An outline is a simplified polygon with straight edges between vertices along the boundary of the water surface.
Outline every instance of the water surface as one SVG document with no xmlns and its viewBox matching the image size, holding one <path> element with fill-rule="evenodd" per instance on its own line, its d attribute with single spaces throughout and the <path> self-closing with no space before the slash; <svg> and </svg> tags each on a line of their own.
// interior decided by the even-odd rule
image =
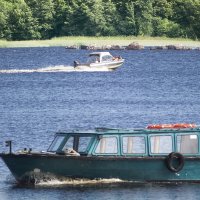
<svg viewBox="0 0 200 200">
<path fill-rule="evenodd" d="M 128 128 L 137 127 L 145 127 L 149 124 L 158 123 L 194 123 L 199 124 L 200 118 L 200 81 L 200 51 L 172 51 L 168 50 L 158 51 L 145 50 L 141 51 L 110 51 L 115 55 L 120 55 L 125 58 L 125 65 L 113 72 L 67 72 L 64 66 L 71 66 L 74 60 L 81 60 L 88 55 L 89 51 L 79 50 L 67 50 L 61 47 L 52 48 L 16 48 L 0 49 L 0 136 L 0 151 L 6 151 L 4 141 L 12 138 L 14 151 L 26 147 L 36 150 L 46 150 L 54 136 L 54 131 L 72 129 L 90 129 L 96 127 Z M 200 184 L 165 185 L 155 184 L 133 185 L 112 185 L 87 187 L 79 185 L 75 187 L 67 186 L 63 187 L 53 186 L 39 186 L 35 188 L 26 188 L 17 186 L 5 165 L 0 160 L 0 199 L 103 199 L 190 199 L 197 199 L 200 194 Z M 62 69 L 59 73 L 57 69 Z"/>
</svg>

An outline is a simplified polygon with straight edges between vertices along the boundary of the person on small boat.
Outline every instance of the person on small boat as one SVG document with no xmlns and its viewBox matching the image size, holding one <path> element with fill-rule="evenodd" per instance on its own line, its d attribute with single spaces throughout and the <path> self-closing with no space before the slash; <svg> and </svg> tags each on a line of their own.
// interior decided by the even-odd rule
<svg viewBox="0 0 200 200">
<path fill-rule="evenodd" d="M 80 156 L 80 154 L 78 152 L 71 148 L 68 148 L 64 150 L 64 153 L 67 155 L 76 156 Z"/>
<path fill-rule="evenodd" d="M 74 67 L 77 67 L 79 63 L 78 61 L 74 61 Z"/>
<path fill-rule="evenodd" d="M 99 63 L 100 61 L 99 57 L 98 59 L 97 57 L 95 63 Z"/>
<path fill-rule="evenodd" d="M 113 61 L 118 61 L 122 59 L 122 57 L 120 56 L 115 56 L 114 58 L 113 56 Z"/>
</svg>

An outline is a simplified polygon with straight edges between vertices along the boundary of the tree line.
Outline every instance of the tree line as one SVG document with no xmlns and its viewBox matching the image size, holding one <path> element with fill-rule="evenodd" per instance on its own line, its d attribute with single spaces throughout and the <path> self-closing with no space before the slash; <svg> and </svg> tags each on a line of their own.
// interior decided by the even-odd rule
<svg viewBox="0 0 200 200">
<path fill-rule="evenodd" d="M 62 36 L 122 36 L 155 36 L 178 37 L 197 39 L 200 39 L 200 0 L 86 0 L 4 0 L 0 0 L 0 39 L 15 40 L 46 39 Z"/>
</svg>

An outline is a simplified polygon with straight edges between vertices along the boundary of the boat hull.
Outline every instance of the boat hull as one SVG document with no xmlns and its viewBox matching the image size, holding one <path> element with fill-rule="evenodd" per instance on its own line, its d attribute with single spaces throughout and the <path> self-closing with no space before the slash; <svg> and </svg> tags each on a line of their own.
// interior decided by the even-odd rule
<svg viewBox="0 0 200 200">
<path fill-rule="evenodd" d="M 103 69 L 114 70 L 121 66 L 124 62 L 123 58 L 122 60 L 118 61 L 108 62 L 97 63 L 85 64 L 80 64 L 75 67 L 75 69 L 81 70 L 86 69 Z"/>
<path fill-rule="evenodd" d="M 18 182 L 24 182 L 24 178 L 27 174 L 35 172 L 49 173 L 60 177 L 73 178 L 100 179 L 104 179 L 117 178 L 123 180 L 141 182 L 159 182 L 164 181 L 168 182 L 173 181 L 177 182 L 181 181 L 191 181 L 195 182 L 200 181 L 200 157 L 186 157 L 184 166 L 182 170 L 178 172 L 173 172 L 168 169 L 166 163 L 166 157 L 116 157 L 118 158 L 109 156 L 105 157 L 97 157 L 93 156 L 89 157 L 85 156 L 67 156 L 63 155 L 33 154 L 0 154 L 3 160 L 10 170 Z"/>
</svg>

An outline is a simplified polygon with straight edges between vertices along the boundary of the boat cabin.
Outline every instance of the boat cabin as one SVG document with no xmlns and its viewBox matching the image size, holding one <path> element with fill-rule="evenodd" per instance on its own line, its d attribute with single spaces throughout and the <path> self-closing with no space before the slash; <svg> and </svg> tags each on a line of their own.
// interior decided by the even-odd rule
<svg viewBox="0 0 200 200">
<path fill-rule="evenodd" d="M 89 54 L 89 57 L 86 62 L 82 63 L 77 61 L 74 61 L 74 68 L 77 70 L 97 70 L 98 72 L 99 68 L 101 70 L 105 70 L 112 71 L 116 69 L 124 63 L 124 59 L 121 58 L 121 56 L 113 56 L 108 52 L 93 52 Z"/>
<path fill-rule="evenodd" d="M 116 179 L 145 182 L 166 181 L 189 181 L 200 182 L 200 128 L 192 124 L 163 124 L 161 125 L 151 125 L 144 129 L 116 129 L 98 128 L 92 131 L 67 131 L 56 133 L 55 138 L 47 151 L 35 152 L 31 150 L 12 153 L 11 148 L 11 143 L 7 143 L 10 148 L 10 153 L 1 153 L 0 156 L 6 164 L 18 182 L 26 182 L 38 177 L 39 172 L 43 174 L 47 173 L 47 177 L 51 174 L 61 177 L 96 179 Z"/>
<path fill-rule="evenodd" d="M 173 128 L 151 129 L 153 128 L 128 130 L 122 129 L 104 129 L 106 128 L 95 129 L 95 131 L 75 132 L 60 132 L 56 133 L 55 138 L 47 151 L 58 154 L 64 154 L 69 155 L 67 150 L 70 149 L 78 154 L 73 153 L 70 155 L 83 156 L 118 156 L 122 157 L 126 156 L 133 157 L 139 156 L 138 157 L 166 156 L 173 152 L 178 152 L 186 156 L 200 156 L 200 152 L 199 148 L 200 140 L 199 141 L 200 133 L 200 128 Z"/>
<path fill-rule="evenodd" d="M 113 56 L 108 52 L 92 52 L 94 53 L 90 53 L 89 56 L 87 63 L 98 63 L 98 62 L 100 63 L 105 62 L 109 62 L 113 61 Z"/>
</svg>

